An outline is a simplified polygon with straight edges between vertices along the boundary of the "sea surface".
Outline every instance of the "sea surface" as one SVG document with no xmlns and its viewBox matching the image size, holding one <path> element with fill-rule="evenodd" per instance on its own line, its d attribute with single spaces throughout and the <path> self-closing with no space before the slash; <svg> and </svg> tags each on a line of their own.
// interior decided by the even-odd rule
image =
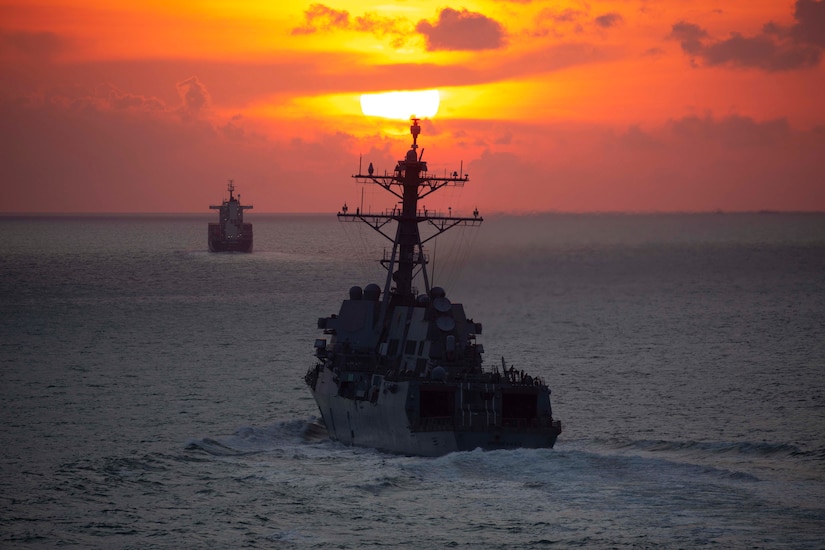
<svg viewBox="0 0 825 550">
<path fill-rule="evenodd" d="M 334 443 L 317 424 L 318 413 L 302 378 L 312 363 L 317 318 L 335 313 L 351 286 L 384 281 L 377 259 L 388 243 L 368 226 L 338 222 L 334 215 L 247 214 L 256 234 L 253 254 L 207 252 L 207 215 L 0 217 L 0 548 L 697 548 L 823 548 L 825 537 L 825 214 L 493 215 L 478 228 L 458 228 L 430 243 L 434 280 L 482 326 L 487 366 L 506 362 L 544 379 L 552 386 L 553 410 L 565 428 L 554 449 L 454 453 L 438 458 L 396 456 Z"/>
</svg>

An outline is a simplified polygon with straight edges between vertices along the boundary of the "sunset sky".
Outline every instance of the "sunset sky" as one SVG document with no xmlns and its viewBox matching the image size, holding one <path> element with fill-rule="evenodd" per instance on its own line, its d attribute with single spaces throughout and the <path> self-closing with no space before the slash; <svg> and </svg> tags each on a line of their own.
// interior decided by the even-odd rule
<svg viewBox="0 0 825 550">
<path fill-rule="evenodd" d="M 2 174 L 1 212 L 205 212 L 224 197 L 229 178 L 256 212 L 336 212 L 344 202 L 358 203 L 363 188 L 350 177 L 358 171 L 359 158 L 390 171 L 410 146 L 409 122 L 362 115 L 360 97 L 370 92 L 437 90 L 441 100 L 437 114 L 422 121 L 421 145 L 432 172 L 463 169 L 471 179 L 458 196 L 452 190 L 442 199 L 457 209 L 491 212 L 620 212 L 825 210 L 825 0 L 630 0 L 594 1 L 487 0 L 446 4 L 429 0 L 286 2 L 239 0 L 160 1 L 78 0 L 0 0 L 0 118 Z M 366 201 L 380 209 L 387 201 L 367 188 Z"/>
</svg>

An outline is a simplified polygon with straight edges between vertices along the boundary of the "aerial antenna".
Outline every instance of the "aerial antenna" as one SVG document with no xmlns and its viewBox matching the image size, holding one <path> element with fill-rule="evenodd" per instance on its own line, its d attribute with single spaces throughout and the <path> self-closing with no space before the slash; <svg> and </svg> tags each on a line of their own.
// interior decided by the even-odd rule
<svg viewBox="0 0 825 550">
<path fill-rule="evenodd" d="M 435 262 L 437 258 L 437 246 L 438 240 L 436 237 L 433 241 L 433 255 L 432 259 L 430 263 L 431 263 L 430 277 L 432 281 L 432 285 L 435 285 Z"/>
<path fill-rule="evenodd" d="M 413 135 L 413 140 L 412 149 L 417 149 L 418 147 L 417 142 L 417 138 L 421 131 L 421 128 L 418 123 L 420 119 L 413 115 L 411 119 L 413 123 L 410 129 L 412 137 Z"/>
</svg>

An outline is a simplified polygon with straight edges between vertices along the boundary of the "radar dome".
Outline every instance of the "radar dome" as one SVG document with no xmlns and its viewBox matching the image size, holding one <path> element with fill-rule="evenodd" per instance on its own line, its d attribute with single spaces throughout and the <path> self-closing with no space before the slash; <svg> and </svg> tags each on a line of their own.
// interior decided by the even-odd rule
<svg viewBox="0 0 825 550">
<path fill-rule="evenodd" d="M 374 283 L 369 283 L 364 289 L 364 295 L 365 299 L 374 301 L 378 300 L 381 292 L 380 287 Z"/>
<path fill-rule="evenodd" d="M 360 286 L 352 286 L 349 291 L 349 295 L 351 300 L 360 300 L 362 297 L 362 290 Z"/>
<path fill-rule="evenodd" d="M 430 295 L 433 299 L 443 297 L 447 296 L 445 291 L 442 287 L 436 286 L 432 287 L 430 291 Z"/>
</svg>

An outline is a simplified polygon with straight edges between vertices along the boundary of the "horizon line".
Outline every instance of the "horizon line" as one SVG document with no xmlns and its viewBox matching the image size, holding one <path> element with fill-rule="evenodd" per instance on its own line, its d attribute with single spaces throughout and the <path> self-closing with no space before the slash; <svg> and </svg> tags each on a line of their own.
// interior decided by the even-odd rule
<svg viewBox="0 0 825 550">
<path fill-rule="evenodd" d="M 491 216 L 504 215 L 508 216 L 557 215 L 692 215 L 715 214 L 825 214 L 825 210 L 783 210 L 779 209 L 733 210 L 716 209 L 712 210 L 606 210 L 580 211 L 546 210 L 515 210 L 507 211 L 499 210 L 481 214 Z M 45 217 L 49 216 L 58 217 L 113 217 L 117 216 L 132 217 L 159 216 L 195 216 L 214 217 L 213 213 L 199 211 L 195 212 L 175 211 L 177 212 L 105 211 L 0 211 L 0 217 Z M 308 215 L 338 215 L 329 211 L 307 211 L 297 212 L 275 211 L 259 211 L 251 215 L 253 218 L 260 215 L 297 216 Z M 379 210 L 374 212 L 366 212 L 365 215 L 378 214 L 384 212 Z"/>
</svg>

